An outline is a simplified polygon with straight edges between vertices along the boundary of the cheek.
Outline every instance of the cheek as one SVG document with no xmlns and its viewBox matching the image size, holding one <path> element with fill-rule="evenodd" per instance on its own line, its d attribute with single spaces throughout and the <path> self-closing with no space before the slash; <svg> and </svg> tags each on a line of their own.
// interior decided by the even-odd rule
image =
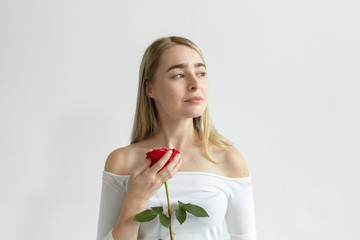
<svg viewBox="0 0 360 240">
<path fill-rule="evenodd" d="M 167 105 L 172 105 L 177 103 L 182 97 L 180 90 L 173 86 L 163 86 L 159 88 L 159 90 L 158 101 L 162 103 L 160 104 L 164 106 Z"/>
</svg>

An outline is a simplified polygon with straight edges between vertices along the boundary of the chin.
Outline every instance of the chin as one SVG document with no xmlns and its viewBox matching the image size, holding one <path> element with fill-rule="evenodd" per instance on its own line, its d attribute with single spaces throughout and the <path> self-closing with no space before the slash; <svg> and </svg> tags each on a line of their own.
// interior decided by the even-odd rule
<svg viewBox="0 0 360 240">
<path fill-rule="evenodd" d="M 197 112 L 193 112 L 186 114 L 188 118 L 195 118 L 199 117 L 203 115 L 204 111 L 195 111 Z"/>
<path fill-rule="evenodd" d="M 176 113 L 174 112 L 173 116 L 175 116 L 175 115 L 181 118 L 195 118 L 199 117 L 203 115 L 206 109 L 206 106 L 202 106 L 197 108 L 183 109 L 181 110 Z"/>
</svg>

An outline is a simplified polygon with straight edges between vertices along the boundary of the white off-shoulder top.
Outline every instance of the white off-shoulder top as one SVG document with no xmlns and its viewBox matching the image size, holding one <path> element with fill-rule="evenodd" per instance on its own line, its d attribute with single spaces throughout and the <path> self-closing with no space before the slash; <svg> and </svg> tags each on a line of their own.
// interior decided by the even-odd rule
<svg viewBox="0 0 360 240">
<path fill-rule="evenodd" d="M 201 218 L 188 214 L 185 222 L 180 224 L 172 213 L 172 230 L 176 234 L 174 240 L 221 240 L 225 239 L 238 240 L 256 240 L 255 214 L 251 176 L 240 178 L 231 178 L 211 173 L 203 172 L 177 172 L 172 179 L 168 180 L 168 187 L 172 211 L 176 208 L 179 200 L 184 203 L 189 203 L 201 206 L 207 211 L 209 217 Z M 102 187 L 98 227 L 97 240 L 113 240 L 112 234 L 112 230 L 120 214 L 126 193 L 129 175 L 118 175 L 104 171 L 102 181 Z M 169 239 L 169 230 L 161 225 L 157 216 L 153 221 L 141 223 L 138 234 L 138 240 L 157 240 L 161 239 L 165 240 Z M 164 208 L 164 212 L 167 213 L 167 204 L 165 187 L 161 187 L 155 195 L 148 200 L 146 208 L 161 206 Z"/>
</svg>

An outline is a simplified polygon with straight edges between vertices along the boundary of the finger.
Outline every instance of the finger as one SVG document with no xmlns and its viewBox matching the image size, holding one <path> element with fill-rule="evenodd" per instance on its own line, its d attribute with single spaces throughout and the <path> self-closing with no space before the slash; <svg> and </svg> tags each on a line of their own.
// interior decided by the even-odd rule
<svg viewBox="0 0 360 240">
<path fill-rule="evenodd" d="M 181 159 L 180 159 L 170 174 L 166 175 L 162 180 L 163 182 L 167 181 L 172 178 L 179 169 L 181 165 L 182 161 Z"/>
<path fill-rule="evenodd" d="M 145 161 L 141 164 L 139 166 L 134 172 L 135 177 L 136 176 L 142 173 L 148 168 L 149 168 L 151 164 L 151 160 L 149 159 L 145 159 Z"/>
<path fill-rule="evenodd" d="M 159 159 L 158 162 L 155 163 L 151 168 L 151 170 L 155 173 L 156 173 L 162 169 L 165 164 L 169 159 L 171 156 L 173 151 L 172 150 L 168 150 L 162 157 L 162 158 Z"/>
<path fill-rule="evenodd" d="M 181 155 L 179 154 L 177 154 L 171 162 L 165 167 L 158 172 L 158 177 L 161 179 L 166 179 L 169 174 L 171 178 L 177 170 L 181 163 Z"/>
</svg>

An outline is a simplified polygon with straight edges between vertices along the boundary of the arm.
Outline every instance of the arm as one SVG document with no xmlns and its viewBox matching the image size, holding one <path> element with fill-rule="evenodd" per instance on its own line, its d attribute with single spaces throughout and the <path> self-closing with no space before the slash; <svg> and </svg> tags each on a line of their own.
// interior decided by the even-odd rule
<svg viewBox="0 0 360 240">
<path fill-rule="evenodd" d="M 227 212 L 225 217 L 229 234 L 231 240 L 256 240 L 256 236 L 255 215 L 253 194 L 251 176 L 243 178 L 239 178 L 235 180 L 230 183 L 230 193 L 228 199 L 228 207 Z"/>
<path fill-rule="evenodd" d="M 225 217 L 231 240 L 256 240 L 256 236 L 255 215 L 252 182 L 244 157 L 238 150 L 232 147 L 228 152 L 226 158 L 228 173 L 228 175 L 233 178 L 229 183 L 228 187 L 228 209 Z"/>
<path fill-rule="evenodd" d="M 112 232 L 112 228 L 113 228 L 124 204 L 126 193 L 126 181 L 127 177 L 123 176 L 116 176 L 111 173 L 103 171 L 102 184 L 100 207 L 100 211 L 99 215 L 98 224 L 97 240 L 113 240 Z"/>
<path fill-rule="evenodd" d="M 161 169 L 172 154 L 169 150 L 159 161 L 150 168 L 151 160 L 144 160 L 134 171 L 130 176 L 127 185 L 127 190 L 124 185 L 123 187 L 114 188 L 113 185 L 105 181 L 103 185 L 100 210 L 98 234 L 98 240 L 118 240 L 122 239 L 133 240 L 137 239 L 140 223 L 133 220 L 136 214 L 144 210 L 147 201 L 162 185 L 166 181 L 171 178 L 180 166 L 181 162 L 178 155 L 165 167 Z M 124 155 L 120 154 L 110 154 L 105 165 L 105 171 L 110 172 L 122 172 L 126 163 Z"/>
</svg>

